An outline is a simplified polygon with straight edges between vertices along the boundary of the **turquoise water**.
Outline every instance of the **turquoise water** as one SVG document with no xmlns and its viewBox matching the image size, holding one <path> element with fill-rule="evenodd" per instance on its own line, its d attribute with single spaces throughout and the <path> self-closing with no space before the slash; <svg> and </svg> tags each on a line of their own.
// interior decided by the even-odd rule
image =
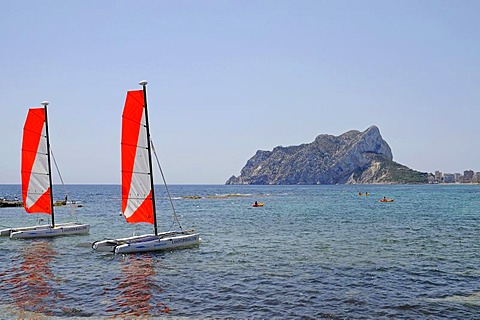
<svg viewBox="0 0 480 320">
<path fill-rule="evenodd" d="M 480 316 L 480 185 L 366 186 L 170 186 L 174 202 L 184 228 L 196 228 L 204 241 L 199 247 L 165 252 L 118 256 L 91 251 L 89 243 L 103 238 L 128 236 L 135 232 L 152 232 L 150 225 L 127 225 L 120 213 L 120 187 L 113 185 L 74 185 L 67 187 L 73 198 L 82 201 L 85 206 L 76 211 L 79 221 L 91 224 L 91 235 L 65 237 L 47 240 L 20 240 L 0 239 L 0 301 L 2 318 L 36 318 L 59 317 L 126 318 L 137 316 L 148 318 L 175 318 L 336 319 L 433 319 L 437 318 L 474 319 Z M 22 208 L 0 209 L 0 227 L 35 225 L 35 216 L 27 215 Z M 163 195 L 159 195 L 161 227 L 166 230 L 171 224 L 167 202 Z M 20 186 L 0 185 L 0 196 L 20 196 Z M 57 210 L 56 221 L 65 221 L 69 215 L 66 207 Z M 393 203 L 378 203 L 383 196 L 395 198 Z M 265 203 L 265 207 L 251 208 L 254 200 Z M 242 197 L 206 197 L 239 193 Z M 181 199 L 192 195 L 200 195 L 202 199 Z M 356 194 L 368 191 L 371 195 L 367 198 Z M 62 189 L 58 187 L 59 200 L 63 197 Z"/>
</svg>

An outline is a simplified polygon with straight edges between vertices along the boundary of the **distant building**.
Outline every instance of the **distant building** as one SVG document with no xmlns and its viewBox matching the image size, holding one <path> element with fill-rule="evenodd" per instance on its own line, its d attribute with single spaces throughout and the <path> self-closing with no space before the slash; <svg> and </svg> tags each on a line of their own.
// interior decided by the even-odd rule
<svg viewBox="0 0 480 320">
<path fill-rule="evenodd" d="M 480 172 L 476 172 L 473 177 L 472 179 L 472 183 L 480 183 Z"/>
<path fill-rule="evenodd" d="M 446 183 L 452 183 L 456 182 L 455 177 L 455 175 L 450 173 L 445 173 L 443 176 L 443 182 Z"/>
<path fill-rule="evenodd" d="M 480 184 L 480 172 L 475 172 L 472 170 L 465 170 L 463 175 L 460 173 L 444 173 L 438 170 L 433 174 L 429 172 L 428 179 L 428 183 L 475 183 Z"/>
<path fill-rule="evenodd" d="M 464 183 L 471 183 L 474 175 L 474 171 L 472 170 L 465 170 L 464 173 Z"/>
<path fill-rule="evenodd" d="M 459 173 L 454 173 L 455 178 L 455 182 L 459 183 L 460 181 L 461 183 L 460 178 L 461 177 L 463 176 Z"/>
</svg>

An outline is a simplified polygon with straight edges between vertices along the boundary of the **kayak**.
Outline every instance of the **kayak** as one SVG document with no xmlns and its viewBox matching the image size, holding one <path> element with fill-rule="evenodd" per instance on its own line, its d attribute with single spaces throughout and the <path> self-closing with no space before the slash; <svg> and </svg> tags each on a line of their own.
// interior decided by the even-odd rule
<svg viewBox="0 0 480 320">
<path fill-rule="evenodd" d="M 256 207 L 263 207 L 264 205 L 264 203 L 256 203 L 258 204 L 254 204 L 251 206 Z"/>
<path fill-rule="evenodd" d="M 394 202 L 394 199 L 382 199 L 380 200 L 378 201 L 380 202 Z"/>
</svg>

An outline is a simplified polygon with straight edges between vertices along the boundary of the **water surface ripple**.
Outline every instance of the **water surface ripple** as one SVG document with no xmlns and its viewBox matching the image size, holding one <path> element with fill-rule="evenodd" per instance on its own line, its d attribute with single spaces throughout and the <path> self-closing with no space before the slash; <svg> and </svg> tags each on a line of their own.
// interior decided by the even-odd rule
<svg viewBox="0 0 480 320">
<path fill-rule="evenodd" d="M 180 219 L 185 228 L 196 228 L 204 241 L 199 247 L 165 252 L 115 256 L 110 254 L 91 252 L 90 242 L 104 238 L 127 236 L 135 232 L 152 232 L 150 225 L 127 225 L 120 213 L 120 187 L 115 185 L 68 185 L 72 198 L 80 200 L 86 205 L 76 212 L 80 221 L 92 224 L 90 235 L 51 239 L 21 240 L 0 239 L 2 258 L 0 265 L 0 311 L 3 318 L 139 318 L 194 319 L 202 318 L 269 319 L 476 319 L 480 313 L 480 185 L 380 186 L 196 186 L 176 185 L 170 187 Z M 35 215 L 27 215 L 22 208 L 0 208 L 0 227 L 35 225 Z M 164 229 L 171 227 L 169 206 L 164 194 L 158 194 L 160 227 Z M 20 196 L 20 187 L 16 185 L 0 185 L 0 196 Z M 56 221 L 64 221 L 69 217 L 67 208 L 58 208 Z M 383 196 L 395 198 L 394 203 L 379 203 Z M 255 201 L 266 203 L 264 207 L 254 208 L 250 205 Z M 356 195 L 368 191 L 371 195 L 367 197 Z"/>
</svg>

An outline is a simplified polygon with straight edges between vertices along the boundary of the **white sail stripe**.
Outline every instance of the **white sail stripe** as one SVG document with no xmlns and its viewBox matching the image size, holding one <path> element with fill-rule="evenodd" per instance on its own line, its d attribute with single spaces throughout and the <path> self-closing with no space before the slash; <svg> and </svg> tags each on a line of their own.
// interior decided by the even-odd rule
<svg viewBox="0 0 480 320">
<path fill-rule="evenodd" d="M 49 178 L 48 174 L 31 174 L 30 177 L 28 188 L 27 192 L 26 203 L 29 208 L 36 203 L 41 196 L 48 188 L 49 182 Z M 49 167 L 37 158 L 33 166 L 38 170 L 42 169 L 47 170 Z"/>
<path fill-rule="evenodd" d="M 134 166 L 132 174 L 131 185 L 130 185 L 126 208 L 124 214 L 126 218 L 131 217 L 144 201 L 150 193 L 151 190 L 149 173 L 150 171 L 148 159 L 148 149 L 144 147 L 137 147 L 140 145 L 144 145 L 147 140 L 145 121 L 145 113 L 143 110 L 141 124 L 139 130 L 139 134 L 134 162 Z"/>
<path fill-rule="evenodd" d="M 47 156 L 47 145 L 46 143 L 47 139 L 45 135 L 43 133 L 40 139 L 40 142 L 37 151 L 37 153 Z M 43 130 L 44 132 L 45 130 L 45 125 L 44 123 Z"/>
<path fill-rule="evenodd" d="M 125 210 L 124 214 L 126 218 L 128 218 L 132 216 L 133 214 L 138 208 L 144 202 L 145 198 L 129 198 L 127 203 L 127 207 Z"/>
<path fill-rule="evenodd" d="M 27 191 L 26 202 L 26 206 L 29 208 L 35 204 L 38 200 L 45 192 L 49 186 L 48 157 L 46 152 L 47 148 L 47 143 L 45 131 L 45 123 L 42 129 L 42 135 L 39 142 L 38 149 L 33 165 L 31 172 Z"/>
</svg>

